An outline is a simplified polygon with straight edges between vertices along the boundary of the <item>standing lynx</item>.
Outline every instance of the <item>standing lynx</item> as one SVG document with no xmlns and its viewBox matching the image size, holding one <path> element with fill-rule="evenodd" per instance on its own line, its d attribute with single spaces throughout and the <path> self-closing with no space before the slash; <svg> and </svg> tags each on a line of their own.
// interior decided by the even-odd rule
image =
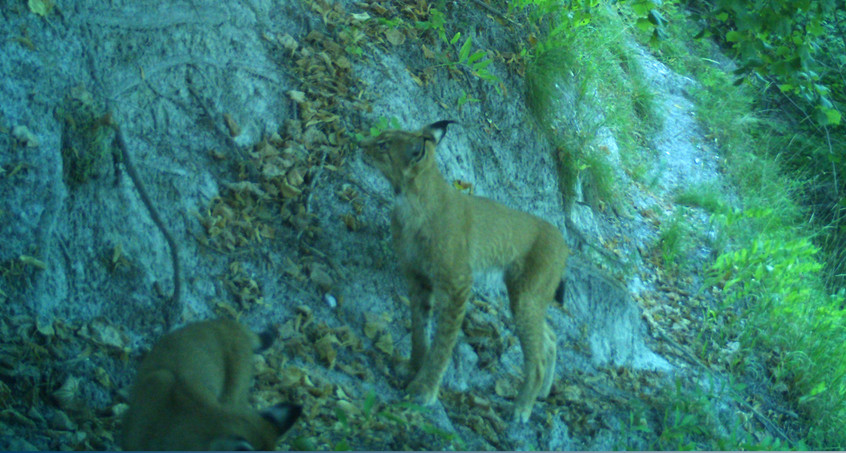
<svg viewBox="0 0 846 453">
<path fill-rule="evenodd" d="M 140 366 L 130 399 L 130 409 L 124 414 L 121 446 L 125 450 L 273 450 L 279 436 L 288 430 L 301 413 L 301 406 L 281 403 L 260 411 L 255 410 L 248 404 L 248 393 L 252 380 L 253 352 L 261 346 L 266 347 L 272 339 L 266 335 L 258 336 L 239 323 L 224 319 L 191 324 L 166 335 L 156 343 Z"/>
<path fill-rule="evenodd" d="M 392 130 L 364 141 L 362 145 L 367 160 L 389 180 L 396 197 L 392 218 L 392 236 L 394 249 L 409 287 L 412 315 L 412 347 L 410 363 L 414 376 L 407 389 L 425 404 L 432 404 L 437 398 L 441 379 L 451 356 L 465 313 L 465 307 L 473 281 L 473 272 L 491 269 L 503 269 L 510 305 L 524 357 L 523 381 L 515 403 L 515 419 L 526 422 L 537 397 L 545 397 L 549 394 L 554 374 L 556 355 L 556 336 L 545 321 L 546 308 L 553 298 L 564 293 L 562 279 L 569 251 L 561 234 L 553 225 L 533 215 L 515 210 L 485 198 L 463 194 L 451 186 L 443 177 L 436 164 L 435 151 L 451 121 L 440 121 L 415 132 Z M 433 305 L 437 312 L 437 326 L 431 347 L 426 331 Z"/>
</svg>

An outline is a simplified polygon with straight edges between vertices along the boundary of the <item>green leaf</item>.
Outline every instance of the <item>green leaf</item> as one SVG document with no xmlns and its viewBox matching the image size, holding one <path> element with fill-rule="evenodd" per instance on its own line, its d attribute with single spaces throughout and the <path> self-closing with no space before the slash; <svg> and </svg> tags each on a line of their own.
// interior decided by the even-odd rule
<svg viewBox="0 0 846 453">
<path fill-rule="evenodd" d="M 823 95 L 824 96 L 820 96 L 820 103 L 822 108 L 826 108 L 831 109 L 834 107 L 830 100 L 827 97 Z"/>
<path fill-rule="evenodd" d="M 636 26 L 642 31 L 647 32 L 651 32 L 654 26 L 648 19 L 644 18 L 638 18 L 636 22 Z"/>
<path fill-rule="evenodd" d="M 649 14 L 648 18 L 650 22 L 657 26 L 661 26 L 665 24 L 667 22 L 666 21 L 662 14 L 657 10 L 652 10 Z"/>
<path fill-rule="evenodd" d="M 638 2 L 631 4 L 632 9 L 635 14 L 639 16 L 645 16 L 653 7 L 652 2 L 644 1 L 638 1 Z"/>
<path fill-rule="evenodd" d="M 335 412 L 336 416 L 343 426 L 347 427 L 349 426 L 349 422 L 347 414 L 344 410 L 339 407 L 335 407 Z"/>
<path fill-rule="evenodd" d="M 488 66 L 492 63 L 492 60 L 483 60 L 473 65 L 473 69 L 478 72 L 482 71 Z"/>
<path fill-rule="evenodd" d="M 813 22 L 806 27 L 807 32 L 814 35 L 818 36 L 823 34 L 824 30 L 822 26 L 819 22 Z"/>
<path fill-rule="evenodd" d="M 821 382 L 815 386 L 808 395 L 801 396 L 799 399 L 799 403 L 802 404 L 812 399 L 827 389 L 825 382 Z"/>
<path fill-rule="evenodd" d="M 497 77 L 486 70 L 481 70 L 477 72 L 478 77 L 484 80 L 491 82 L 499 82 L 499 81 L 498 77 Z"/>
<path fill-rule="evenodd" d="M 459 59 L 458 57 L 459 62 L 465 62 L 468 58 L 471 49 L 472 43 L 471 37 L 468 36 L 467 40 L 463 44 L 459 52 Z"/>
<path fill-rule="evenodd" d="M 478 51 L 469 56 L 468 60 L 468 64 L 472 64 L 477 61 L 484 57 L 486 54 L 482 51 Z"/>
<path fill-rule="evenodd" d="M 461 32 L 457 32 L 449 42 L 449 44 L 453 45 L 454 44 L 458 41 L 461 35 Z"/>
<path fill-rule="evenodd" d="M 743 36 L 742 34 L 734 30 L 733 30 L 726 33 L 726 41 L 731 42 L 740 42 Z"/>
<path fill-rule="evenodd" d="M 409 425 L 407 421 L 401 418 L 396 415 L 386 411 L 382 411 L 377 414 L 380 418 L 383 418 L 393 422 L 401 426 Z"/>
<path fill-rule="evenodd" d="M 831 108 L 821 107 L 821 110 L 825 116 L 828 125 L 839 125 L 842 117 L 840 112 L 836 110 Z"/>
<path fill-rule="evenodd" d="M 50 14 L 54 6 L 53 0 L 28 0 L 28 6 L 31 12 L 43 17 L 45 17 Z"/>
<path fill-rule="evenodd" d="M 372 390 L 366 395 L 364 403 L 362 408 L 363 414 L 364 412 L 365 417 L 369 418 L 372 410 L 376 402 L 376 393 Z"/>
</svg>

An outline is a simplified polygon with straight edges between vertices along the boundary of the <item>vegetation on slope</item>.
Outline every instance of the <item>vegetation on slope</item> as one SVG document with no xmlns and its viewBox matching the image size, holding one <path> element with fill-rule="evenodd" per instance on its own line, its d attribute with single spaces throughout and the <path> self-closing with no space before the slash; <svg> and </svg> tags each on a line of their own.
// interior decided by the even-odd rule
<svg viewBox="0 0 846 453">
<path fill-rule="evenodd" d="M 844 136 L 839 114 L 844 100 L 844 43 L 835 39 L 844 24 L 844 11 L 831 11 L 830 2 L 802 1 L 781 2 L 793 10 L 763 2 L 757 11 L 749 1 L 664 2 L 660 8 L 646 0 L 608 6 L 597 1 L 520 0 L 509 3 L 503 20 L 519 22 L 528 32 L 520 55 L 496 55 L 496 63 L 509 59 L 524 63 L 529 102 L 539 127 L 555 143 L 563 190 L 569 200 L 577 183 L 590 190 L 586 195 L 596 209 L 616 205 L 619 192 L 607 151 L 593 142 L 601 127 L 611 130 L 620 146 L 622 161 L 635 177 L 647 173 L 637 155 L 649 151 L 649 135 L 661 118 L 627 41 L 633 33 L 678 71 L 696 78 L 700 86 L 692 91 L 699 106 L 699 116 L 724 158 L 723 170 L 739 193 L 735 196 L 713 186 L 695 187 L 677 195 L 677 202 L 709 211 L 717 235 L 709 246 L 714 252 L 702 291 L 721 295 L 720 303 L 709 305 L 698 321 L 695 359 L 708 373 L 696 387 L 680 380 L 665 390 L 641 391 L 638 378 L 628 380 L 639 395 L 619 447 L 665 449 L 846 448 L 846 392 L 844 283 Z M 341 97 L 336 83 L 381 35 L 392 46 L 424 35 L 434 51 L 423 46 L 424 57 L 436 62 L 413 76 L 421 84 L 435 78 L 435 71 L 444 70 L 457 77 L 474 77 L 501 89 L 501 82 L 487 69 L 493 60 L 449 22 L 446 2 L 431 1 L 403 14 L 372 1 L 369 16 L 319 2 L 308 2 L 336 32 L 330 39 L 317 32 L 298 41 L 285 35 L 280 45 L 292 56 L 308 85 L 289 94 L 301 106 L 304 122 L 322 117 Z M 306 434 L 290 439 L 290 448 L 355 448 L 364 443 L 392 448 L 464 448 L 461 439 L 426 422 L 423 407 L 383 402 L 372 392 L 332 393 L 332 384 L 290 365 L 281 376 L 276 370 L 285 359 L 281 353 L 269 355 L 259 372 L 259 399 L 298 389 L 296 398 L 310 402 L 332 400 L 334 404 L 314 404 Z M 0 400 L 7 402 L 26 385 L 25 401 L 42 400 L 49 392 L 70 414 L 80 404 L 77 378 L 58 381 L 62 373 L 38 371 L 42 361 L 57 366 L 103 348 L 123 362 L 129 353 L 127 338 L 107 326 L 0 322 L 4 338 L 23 338 L 35 331 L 35 342 L 16 340 L 3 347 L 9 358 L 1 365 L 13 386 L 0 383 Z M 237 218 L 246 208 L 263 207 L 251 185 L 230 186 L 225 198 L 216 200 L 203 221 L 211 248 L 234 249 L 269 234 L 261 208 L 256 216 Z M 361 343 L 347 331 L 311 322 L 311 312 L 304 308 L 286 328 L 292 335 L 287 347 L 313 362 L 334 365 L 338 348 L 359 351 Z M 256 147 L 245 167 L 280 163 L 279 171 L 262 174 L 262 189 L 294 200 L 304 190 L 300 169 L 314 164 L 289 151 L 299 146 L 271 140 Z M 777 435 L 756 435 L 739 419 L 726 432 L 718 421 L 723 400 L 748 405 L 744 387 L 761 383 L 791 406 L 792 413 L 773 415 L 753 406 L 747 413 Z M 83 413 L 81 427 L 66 417 L 50 423 L 69 435 L 49 445 L 107 449 L 115 444 L 112 433 L 119 412 L 117 406 L 102 414 Z M 690 224 L 680 213 L 665 222 L 660 234 L 661 258 L 666 267 L 684 266 L 687 238 L 702 226 Z M 497 446 L 505 426 L 487 402 L 463 395 L 445 394 L 463 407 L 478 406 L 465 424 Z M 598 413 L 578 382 L 555 396 L 562 407 L 570 406 L 567 422 L 573 431 L 595 428 Z M 262 304 L 260 288 L 244 268 L 234 261 L 225 284 L 241 305 Z M 322 134 L 299 133 L 325 144 L 324 162 L 343 164 L 334 148 L 347 145 L 351 131 L 334 128 L 337 122 L 314 121 Z M 708 35 L 737 51 L 740 71 L 735 75 L 713 54 Z M 563 91 L 555 83 L 570 84 L 577 97 L 560 101 L 573 108 L 571 118 L 552 117 L 563 105 L 548 102 Z M 45 423 L 37 408 L 24 415 L 8 409 L 3 419 L 29 420 L 33 430 Z M 284 219 L 309 234 L 312 226 L 292 209 Z M 107 389 L 113 387 L 106 368 L 87 364 Z M 384 339 L 382 321 L 370 323 L 368 337 Z M 336 366 L 351 375 L 369 374 L 340 359 Z M 480 101 L 467 92 L 455 102 L 458 109 Z M 598 103 L 609 106 L 601 113 L 591 109 Z M 116 269 L 120 260 L 116 249 L 111 261 Z M 728 384 L 718 375 L 731 371 Z M 324 63 L 335 77 L 325 78 Z M 505 12 L 505 2 L 493 3 Z M 228 314 L 229 306 L 214 307 Z"/>
<path fill-rule="evenodd" d="M 710 367 L 721 369 L 727 344 L 737 350 L 725 367 L 741 380 L 763 381 L 790 405 L 802 422 L 781 440 L 769 438 L 757 441 L 730 433 L 710 432 L 709 414 L 715 410 L 706 390 L 685 390 L 680 386 L 651 409 L 665 412 L 659 431 L 640 421 L 645 409 L 633 412 L 631 430 L 643 433 L 652 448 L 802 448 L 843 449 L 846 445 L 846 362 L 846 324 L 844 320 L 844 227 L 843 167 L 846 138 L 839 116 L 846 96 L 842 75 L 846 61 L 844 43 L 831 35 L 844 27 L 843 11 L 832 12 L 833 2 L 798 1 L 778 3 L 738 1 L 664 2 L 660 9 L 650 2 L 630 2 L 611 15 L 596 2 L 560 2 L 540 0 L 514 3 L 532 9 L 547 33 L 535 48 L 527 76 L 528 100 L 545 130 L 561 148 L 562 188 L 568 196 L 580 171 L 602 180 L 603 162 L 590 154 L 598 125 L 610 126 L 621 143 L 622 159 L 648 147 L 644 139 L 654 121 L 648 91 L 642 89 L 635 71 L 622 75 L 629 83 L 620 85 L 620 68 L 628 68 L 625 41 L 630 30 L 680 73 L 694 76 L 699 82 L 694 92 L 699 118 L 724 157 L 723 167 L 740 200 L 731 207 L 719 187 L 696 187 L 678 195 L 677 202 L 706 209 L 718 234 L 712 245 L 715 251 L 703 289 L 719 288 L 722 300 L 703 315 L 697 341 L 700 359 Z M 550 119 L 549 93 L 563 75 L 549 73 L 563 66 L 576 76 L 580 96 L 594 95 L 618 111 L 603 116 L 586 114 L 566 127 Z M 677 249 L 695 225 L 685 225 L 684 216 L 675 216 L 662 228 L 661 239 L 665 263 L 670 264 L 681 254 Z M 739 70 L 716 60 L 712 35 L 738 60 Z M 614 197 L 608 182 L 601 197 Z"/>
</svg>

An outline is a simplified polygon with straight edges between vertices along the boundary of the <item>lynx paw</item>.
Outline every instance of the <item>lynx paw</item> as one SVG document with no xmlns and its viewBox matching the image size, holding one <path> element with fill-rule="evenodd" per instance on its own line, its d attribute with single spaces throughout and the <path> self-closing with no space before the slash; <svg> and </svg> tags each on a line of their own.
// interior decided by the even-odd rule
<svg viewBox="0 0 846 453">
<path fill-rule="evenodd" d="M 407 387 L 408 392 L 416 403 L 425 406 L 433 405 L 437 400 L 438 392 L 438 387 L 427 386 L 421 383 L 420 379 L 414 379 Z"/>
<path fill-rule="evenodd" d="M 516 407 L 514 414 L 514 421 L 517 423 L 527 423 L 530 417 L 532 411 L 532 407 Z"/>
</svg>

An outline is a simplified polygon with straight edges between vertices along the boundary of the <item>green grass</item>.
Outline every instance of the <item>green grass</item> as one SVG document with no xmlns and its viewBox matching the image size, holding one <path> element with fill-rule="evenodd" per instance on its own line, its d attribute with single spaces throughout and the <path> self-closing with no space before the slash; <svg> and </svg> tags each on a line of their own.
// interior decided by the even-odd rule
<svg viewBox="0 0 846 453">
<path fill-rule="evenodd" d="M 670 37 L 659 41 L 629 25 L 637 18 L 625 10 L 602 6 L 592 9 L 590 23 L 561 33 L 530 61 L 526 74 L 529 105 L 538 123 L 555 145 L 565 197 L 573 194 L 578 181 L 607 183 L 612 172 L 595 146 L 598 130 L 607 126 L 619 144 L 621 161 L 633 177 L 650 174 L 639 155 L 649 150 L 646 138 L 661 122 L 653 96 L 624 40 L 631 31 L 643 42 L 649 42 L 653 53 L 679 73 L 695 77 L 699 83 L 689 90 L 697 106 L 697 117 L 708 132 L 706 138 L 719 149 L 725 179 L 735 193 L 722 196 L 720 186 L 695 187 L 677 195 L 677 203 L 707 209 L 718 235 L 712 262 L 707 265 L 707 287 L 721 287 L 722 303 L 711 308 L 702 325 L 700 349 L 704 362 L 719 363 L 727 344 L 737 342 L 739 347 L 728 366 L 733 373 L 745 377 L 754 372 L 756 380 L 784 390 L 784 399 L 800 417 L 805 431 L 789 444 L 709 435 L 707 416 L 714 399 L 696 399 L 681 391 L 662 402 L 660 422 L 647 427 L 659 433 L 650 448 L 799 448 L 846 449 L 846 315 L 842 308 L 846 291 L 838 288 L 836 281 L 846 281 L 846 233 L 841 222 L 811 226 L 812 212 L 801 204 L 809 192 L 821 190 L 820 178 L 830 177 L 815 166 L 802 168 L 830 150 L 799 124 L 780 120 L 781 110 L 764 96 L 769 87 L 738 84 L 711 42 L 693 40 L 699 29 L 673 1 L 659 7 L 664 20 L 661 32 Z M 680 263 L 690 230 L 681 216 L 669 220 L 661 231 L 660 246 L 665 262 Z M 615 184 L 596 188 L 600 198 L 613 202 L 618 189 Z M 551 101 L 572 90 L 576 95 L 562 104 Z M 827 254 L 821 254 L 814 240 L 827 246 Z M 631 431 L 640 432 L 642 424 L 632 422 Z M 555 114 L 569 107 L 571 113 L 560 117 Z"/>
<path fill-rule="evenodd" d="M 727 382 L 715 381 L 713 375 L 694 382 L 683 381 L 677 378 L 674 383 L 642 396 L 633 402 L 628 422 L 622 426 L 620 440 L 615 449 L 655 450 L 659 451 L 672 450 L 678 451 L 693 450 L 782 450 L 807 448 L 801 443 L 790 445 L 774 437 L 763 429 L 754 432 L 750 429 L 753 425 L 746 423 L 752 416 L 748 406 L 742 401 L 743 385 L 731 380 Z M 733 401 L 739 411 L 721 411 L 714 401 Z"/>
<path fill-rule="evenodd" d="M 576 192 L 576 185 L 581 182 L 585 198 L 595 209 L 602 203 L 616 203 L 618 188 L 608 150 L 600 143 L 598 133 L 603 128 L 608 128 L 619 144 L 621 158 L 628 168 L 646 147 L 644 136 L 660 124 L 660 116 L 655 105 L 654 95 L 641 70 L 625 41 L 627 27 L 612 8 L 603 6 L 591 10 L 591 23 L 568 32 L 564 32 L 545 42 L 542 51 L 532 57 L 526 70 L 527 103 L 537 123 L 555 146 L 555 157 L 559 165 L 560 186 L 566 200 L 572 200 Z"/>
<path fill-rule="evenodd" d="M 812 448 L 846 449 L 846 371 L 846 315 L 841 308 L 844 294 L 832 295 L 826 284 L 827 274 L 822 264 L 827 259 L 811 241 L 821 233 L 810 226 L 810 211 L 799 204 L 812 181 L 802 178 L 803 172 L 786 174 L 786 167 L 795 167 L 794 155 L 786 152 L 800 142 L 796 131 L 791 132 L 759 108 L 762 89 L 746 84 L 735 86 L 733 77 L 719 68 L 709 54 L 711 47 L 705 43 L 691 41 L 692 31 L 679 12 L 667 7 L 672 39 L 657 44 L 656 52 L 677 70 L 694 72 L 703 87 L 693 90 L 699 119 L 721 151 L 725 175 L 737 191 L 739 208 L 729 209 L 710 188 L 695 188 L 676 197 L 679 203 L 700 206 L 712 212 L 713 222 L 725 240 L 709 270 L 708 286 L 722 287 L 723 303 L 711 312 L 710 334 L 717 344 L 739 341 L 739 355 L 730 368 L 740 376 L 756 369 L 774 387 L 786 388 L 785 397 L 800 416 L 806 429 L 802 439 Z M 705 348 L 705 360 L 716 360 L 723 350 Z"/>
<path fill-rule="evenodd" d="M 688 254 L 691 248 L 691 240 L 692 234 L 691 227 L 684 215 L 684 209 L 678 209 L 666 221 L 662 223 L 659 233 L 659 244 L 661 255 L 665 269 L 671 273 L 676 274 L 686 267 Z"/>
<path fill-rule="evenodd" d="M 719 213 L 725 213 L 728 209 L 728 205 L 722 192 L 722 188 L 715 183 L 704 183 L 686 188 L 675 196 L 675 202 L 684 206 L 699 207 L 707 211 L 712 214 Z"/>
</svg>

